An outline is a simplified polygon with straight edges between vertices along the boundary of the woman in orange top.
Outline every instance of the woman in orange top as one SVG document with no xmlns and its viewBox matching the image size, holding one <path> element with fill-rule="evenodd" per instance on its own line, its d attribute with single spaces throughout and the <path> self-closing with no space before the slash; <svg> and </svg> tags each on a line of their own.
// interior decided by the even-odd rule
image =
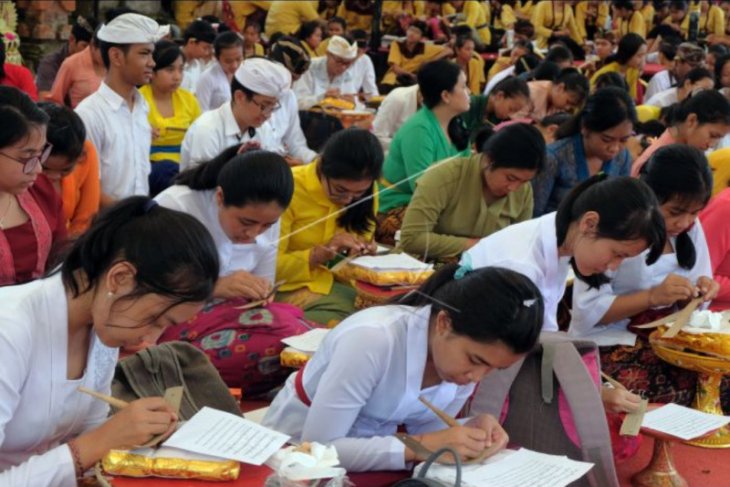
<svg viewBox="0 0 730 487">
<path fill-rule="evenodd" d="M 68 234 L 73 237 L 81 234 L 88 228 L 93 217 L 99 211 L 100 195 L 99 164 L 96 150 L 92 142 L 86 139 L 86 128 L 79 116 L 69 108 L 49 102 L 39 103 L 40 108 L 51 118 L 47 128 L 47 140 L 53 146 L 49 157 L 43 164 L 43 172 L 61 196 Z"/>
</svg>

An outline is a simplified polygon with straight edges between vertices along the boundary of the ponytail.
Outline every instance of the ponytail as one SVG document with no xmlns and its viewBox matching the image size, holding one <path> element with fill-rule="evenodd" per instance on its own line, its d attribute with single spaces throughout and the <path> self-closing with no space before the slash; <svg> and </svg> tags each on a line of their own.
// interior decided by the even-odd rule
<svg viewBox="0 0 730 487">
<path fill-rule="evenodd" d="M 691 204 L 698 203 L 705 207 L 711 196 L 713 186 L 712 173 L 707 160 L 703 153 L 699 149 L 683 144 L 673 144 L 661 148 L 654 153 L 648 163 L 642 168 L 641 179 L 652 189 L 660 204 L 664 204 L 672 200 L 678 200 L 683 203 Z M 691 269 L 696 264 L 696 250 L 687 230 L 676 236 L 676 255 L 679 266 L 685 269 Z"/>
<path fill-rule="evenodd" d="M 644 240 L 650 249 L 646 261 L 650 266 L 661 256 L 664 248 L 666 236 L 664 220 L 659 209 L 657 200 L 651 189 L 644 182 L 628 177 L 616 177 L 608 178 L 603 172 L 589 178 L 574 188 L 560 204 L 556 214 L 556 233 L 558 247 L 565 242 L 571 224 L 578 222 L 586 212 L 593 211 L 599 214 L 599 221 L 596 231 L 596 238 L 604 238 L 621 241 Z M 578 270 L 573 259 L 572 265 L 577 277 L 584 281 L 591 287 L 597 288 L 609 281 L 605 274 L 596 274 L 589 276 L 582 275 Z"/>
<path fill-rule="evenodd" d="M 176 184 L 185 185 L 194 190 L 210 190 L 220 187 L 223 194 L 223 205 L 228 206 L 242 207 L 250 203 L 263 203 L 276 202 L 282 209 L 288 207 L 291 201 L 294 189 L 294 183 L 291 170 L 284 159 L 276 153 L 255 149 L 239 154 L 238 147 L 234 146 L 225 150 L 215 158 L 177 176 Z"/>
<path fill-rule="evenodd" d="M 418 289 L 395 301 L 397 304 L 418 307 L 431 305 L 431 317 L 442 311 L 449 315 L 454 333 L 482 343 L 502 342 L 515 353 L 524 353 L 532 349 L 539 336 L 544 316 L 544 307 L 542 295 L 535 285 L 525 276 L 509 269 L 494 267 L 489 267 L 467 271 L 464 276 L 456 276 L 458 270 L 462 271 L 457 264 L 450 264 L 443 267 L 433 275 Z"/>
<path fill-rule="evenodd" d="M 75 297 L 98 288 L 105 273 L 115 264 L 122 261 L 129 262 L 135 269 L 136 289 L 123 299 L 129 299 L 148 294 L 158 294 L 172 299 L 174 304 L 205 301 L 211 296 L 219 271 L 219 263 L 217 251 L 211 236 L 202 224 L 190 215 L 161 207 L 153 200 L 141 195 L 122 200 L 99 214 L 89 230 L 76 240 L 65 258 L 61 268 L 63 282 Z"/>
</svg>

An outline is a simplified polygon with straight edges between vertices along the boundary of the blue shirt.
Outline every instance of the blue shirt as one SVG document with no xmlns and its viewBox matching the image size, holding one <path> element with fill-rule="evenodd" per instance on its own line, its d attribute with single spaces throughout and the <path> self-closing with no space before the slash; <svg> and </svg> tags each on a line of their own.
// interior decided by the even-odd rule
<svg viewBox="0 0 730 487">
<path fill-rule="evenodd" d="M 534 217 L 556 211 L 560 203 L 570 190 L 590 176 L 581 133 L 570 137 L 559 140 L 547 146 L 547 155 L 545 168 L 532 180 L 534 198 Z M 632 160 L 628 149 L 624 148 L 616 157 L 603 163 L 601 171 L 610 176 L 629 176 Z"/>
</svg>

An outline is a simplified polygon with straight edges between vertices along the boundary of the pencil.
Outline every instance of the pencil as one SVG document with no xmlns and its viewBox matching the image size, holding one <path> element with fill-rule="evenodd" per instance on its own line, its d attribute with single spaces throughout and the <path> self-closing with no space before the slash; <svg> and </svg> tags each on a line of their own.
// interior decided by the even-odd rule
<svg viewBox="0 0 730 487">
<path fill-rule="evenodd" d="M 457 427 L 462 425 L 458 421 L 450 416 L 445 412 L 433 405 L 422 396 L 418 398 L 422 403 L 441 419 L 447 426 L 452 427 Z"/>
<path fill-rule="evenodd" d="M 619 389 L 624 390 L 626 391 L 627 389 L 623 384 L 616 380 L 611 377 L 602 371 L 601 372 L 601 376 L 609 383 L 615 387 Z"/>
<path fill-rule="evenodd" d="M 92 390 L 82 386 L 80 386 L 76 389 L 80 392 L 85 393 L 100 400 L 105 402 L 118 409 L 126 407 L 129 403 L 120 399 L 115 398 L 111 396 Z"/>
</svg>

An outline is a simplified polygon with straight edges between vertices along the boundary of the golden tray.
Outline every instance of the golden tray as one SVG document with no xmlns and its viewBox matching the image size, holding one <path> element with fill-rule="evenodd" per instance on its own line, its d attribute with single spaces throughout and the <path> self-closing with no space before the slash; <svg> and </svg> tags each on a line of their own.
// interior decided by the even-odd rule
<svg viewBox="0 0 730 487">
<path fill-rule="evenodd" d="M 699 374 L 698 378 L 696 395 L 693 404 L 693 409 L 712 414 L 724 415 L 720 403 L 720 386 L 723 376 L 730 374 L 730 359 L 701 355 L 668 347 L 662 344 L 660 336 L 665 330 L 660 329 L 653 332 L 649 337 L 649 341 L 655 353 L 663 360 L 678 367 L 693 371 Z M 696 440 L 686 441 L 687 444 L 708 448 L 730 448 L 730 427 L 726 426 L 717 430 L 714 434 Z"/>
</svg>

